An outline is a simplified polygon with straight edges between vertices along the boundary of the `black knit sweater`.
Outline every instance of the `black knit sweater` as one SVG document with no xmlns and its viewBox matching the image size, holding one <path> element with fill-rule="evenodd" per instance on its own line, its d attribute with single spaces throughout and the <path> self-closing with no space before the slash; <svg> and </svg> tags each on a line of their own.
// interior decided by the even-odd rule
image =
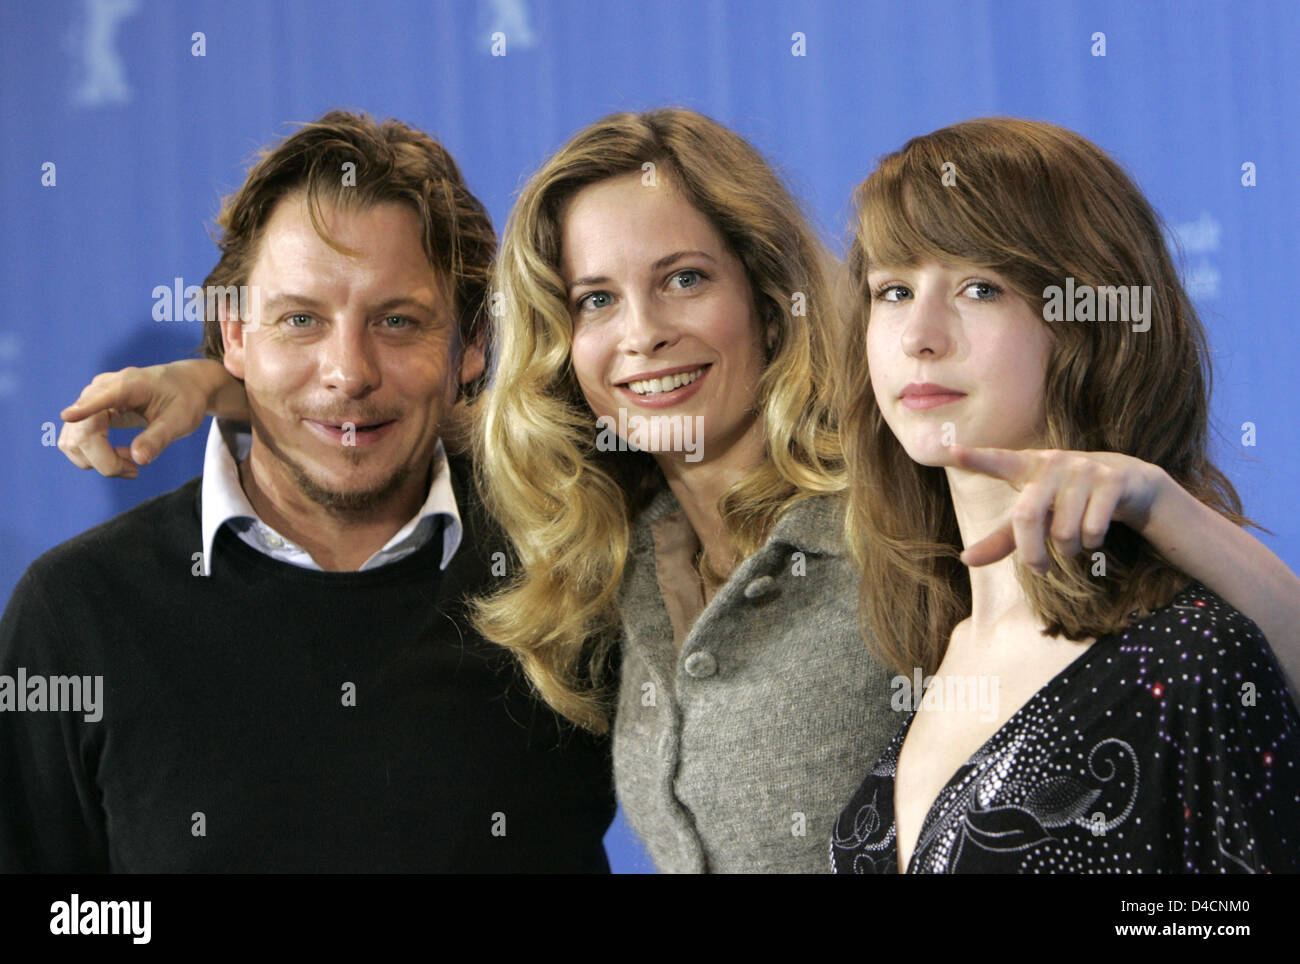
<svg viewBox="0 0 1300 964">
<path fill-rule="evenodd" d="M 465 466 L 453 458 L 453 482 L 465 530 L 460 548 L 446 571 L 440 571 L 441 537 L 393 564 L 358 573 L 308 571 L 261 555 L 224 527 L 216 538 L 211 577 L 200 576 L 199 478 L 49 551 L 30 567 L 13 594 L 0 627 L 0 871 L 115 872 L 608 871 L 602 840 L 614 811 L 607 742 L 573 731 L 527 694 L 510 658 L 469 630 L 462 606 L 465 595 L 490 587 L 493 554 L 502 548 L 474 501 Z M 76 699 L 64 675 L 86 682 L 81 709 L 51 710 Z M 102 693 L 93 712 L 94 677 L 102 677 Z"/>
</svg>

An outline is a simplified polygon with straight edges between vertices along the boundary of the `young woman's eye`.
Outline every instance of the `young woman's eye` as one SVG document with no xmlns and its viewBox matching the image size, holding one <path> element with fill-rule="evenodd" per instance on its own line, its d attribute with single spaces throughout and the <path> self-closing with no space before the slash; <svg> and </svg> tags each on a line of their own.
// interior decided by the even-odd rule
<svg viewBox="0 0 1300 964">
<path fill-rule="evenodd" d="M 887 284 L 879 287 L 873 291 L 872 297 L 872 301 L 899 302 L 911 296 L 910 289 L 898 284 Z"/>
<path fill-rule="evenodd" d="M 577 307 L 579 311 L 588 310 L 597 310 L 607 307 L 612 303 L 612 299 L 608 292 L 598 291 L 587 294 L 577 301 Z"/>
<path fill-rule="evenodd" d="M 1000 286 L 986 281 L 976 281 L 968 284 L 964 290 L 974 300 L 993 300 L 1004 291 Z"/>
<path fill-rule="evenodd" d="M 674 286 L 680 288 L 689 288 L 697 286 L 704 278 L 703 273 L 695 269 L 686 269 L 675 273 L 671 279 Z"/>
</svg>

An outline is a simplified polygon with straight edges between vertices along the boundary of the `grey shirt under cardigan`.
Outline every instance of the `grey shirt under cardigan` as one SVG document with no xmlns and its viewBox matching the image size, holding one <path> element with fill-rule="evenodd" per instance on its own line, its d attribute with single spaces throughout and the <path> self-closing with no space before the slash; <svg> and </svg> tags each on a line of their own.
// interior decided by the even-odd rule
<svg viewBox="0 0 1300 964">
<path fill-rule="evenodd" d="M 857 579 L 842 542 L 842 499 L 822 495 L 799 502 L 778 520 L 763 548 L 742 562 L 707 605 L 676 652 L 672 622 L 659 585 L 653 524 L 682 508 L 667 487 L 656 495 L 636 522 L 621 597 L 623 638 L 620 686 L 613 744 L 616 787 L 626 815 L 661 872 L 828 872 L 827 848 L 834 821 L 897 730 L 903 716 L 890 710 L 889 674 L 869 655 L 857 622 Z"/>
</svg>

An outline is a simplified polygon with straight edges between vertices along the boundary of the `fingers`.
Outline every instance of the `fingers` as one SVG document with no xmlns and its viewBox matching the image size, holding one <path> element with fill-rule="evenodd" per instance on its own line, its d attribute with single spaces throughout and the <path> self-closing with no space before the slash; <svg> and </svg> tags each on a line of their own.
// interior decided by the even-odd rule
<svg viewBox="0 0 1300 964">
<path fill-rule="evenodd" d="M 82 454 L 79 435 L 86 431 L 86 425 L 82 423 L 70 423 L 65 422 L 61 430 L 57 442 L 57 446 L 74 465 L 84 470 L 92 467 Z"/>
<path fill-rule="evenodd" d="M 107 427 L 103 433 L 86 436 L 81 443 L 81 451 L 86 460 L 94 470 L 107 477 L 129 476 L 133 477 L 138 471 L 136 467 L 129 459 L 129 454 L 125 459 L 109 442 L 107 436 Z"/>
<path fill-rule="evenodd" d="M 1046 537 L 1049 513 L 1055 501 L 1056 490 L 1054 486 L 1037 481 L 1026 484 L 1012 511 L 1010 522 L 1013 530 L 1017 554 L 1022 564 L 1041 575 L 1046 574 L 1050 567 L 1050 556 L 1046 547 Z"/>
<path fill-rule="evenodd" d="M 93 469 L 104 476 L 134 478 L 138 476 L 138 468 L 132 460 L 128 449 L 124 447 L 113 447 L 108 440 L 110 414 L 106 411 L 99 411 L 78 422 L 65 424 L 58 440 L 58 447 L 77 467 L 84 469 Z"/>
<path fill-rule="evenodd" d="M 153 393 L 139 368 L 128 367 L 119 371 L 99 374 L 83 389 L 77 400 L 62 411 L 59 416 L 67 423 L 78 422 L 96 413 L 113 409 L 123 411 L 142 407 L 150 401 Z"/>
<path fill-rule="evenodd" d="M 1008 521 L 992 533 L 963 550 L 961 557 L 962 563 L 970 567 L 984 566 L 999 561 L 1012 553 L 1016 547 L 1012 524 Z"/>
<path fill-rule="evenodd" d="M 1102 547 L 1111 522 L 1115 517 L 1118 505 L 1125 492 L 1125 486 L 1117 480 L 1108 479 L 1093 489 L 1080 526 L 1081 543 L 1084 548 L 1094 549 Z"/>
<path fill-rule="evenodd" d="M 954 466 L 998 478 L 1011 483 L 1018 488 L 1031 477 L 1036 455 L 1034 451 L 1023 451 L 986 447 L 971 447 L 954 444 L 949 447 Z"/>
<path fill-rule="evenodd" d="M 1061 556 L 1072 557 L 1087 549 L 1095 549 L 1103 545 L 1107 533 L 1126 491 L 1124 476 L 1110 467 L 1094 461 L 1079 461 L 1071 465 L 1066 479 L 1061 485 L 1055 501 L 1050 535 Z"/>
<path fill-rule="evenodd" d="M 1092 472 L 1085 466 L 1080 466 L 1076 472 L 1068 477 L 1056 493 L 1052 508 L 1049 532 L 1052 543 L 1063 557 L 1071 558 L 1081 552 L 1081 527 L 1084 513 L 1089 503 L 1093 483 Z"/>
<path fill-rule="evenodd" d="M 138 464 L 131 454 L 134 447 L 114 447 L 108 442 L 109 427 L 136 427 L 150 424 L 142 411 L 155 400 L 158 391 L 147 371 L 134 367 L 128 367 L 119 371 L 99 374 L 84 388 L 76 401 L 60 413 L 65 423 L 57 445 L 75 466 L 85 469 L 93 469 L 104 476 L 134 478 L 138 476 Z M 164 424 L 154 440 L 146 439 L 141 451 L 149 454 L 140 464 L 146 464 L 174 437 Z"/>
<path fill-rule="evenodd" d="M 1070 558 L 1103 545 L 1111 523 L 1117 520 L 1131 525 L 1145 517 L 1160 488 L 1160 473 L 1145 463 L 1117 453 L 1090 453 L 1048 450 L 1015 451 L 991 448 L 971 448 L 952 445 L 953 465 L 1002 479 L 1020 490 L 1007 521 L 997 531 L 964 550 L 961 561 L 970 566 L 989 565 L 1014 551 L 1022 564 L 1042 575 L 1050 568 L 1049 542 L 1063 558 Z"/>
<path fill-rule="evenodd" d="M 161 414 L 142 432 L 132 441 L 129 451 L 134 463 L 141 466 L 149 464 L 171 443 L 194 430 L 178 423 L 175 419 Z"/>
<path fill-rule="evenodd" d="M 1048 462 L 1038 477 L 1024 487 L 1012 511 L 1010 523 L 1018 556 L 1023 564 L 1040 574 L 1045 574 L 1050 566 L 1050 555 L 1047 549 L 1048 539 L 1062 557 L 1073 558 L 1086 549 L 1096 549 L 1102 545 L 1125 490 L 1123 476 L 1103 464 L 1083 459 L 1055 459 Z"/>
<path fill-rule="evenodd" d="M 129 447 L 114 447 L 113 452 L 116 457 L 117 477 L 132 479 L 138 478 L 139 468 L 133 460 Z"/>
</svg>

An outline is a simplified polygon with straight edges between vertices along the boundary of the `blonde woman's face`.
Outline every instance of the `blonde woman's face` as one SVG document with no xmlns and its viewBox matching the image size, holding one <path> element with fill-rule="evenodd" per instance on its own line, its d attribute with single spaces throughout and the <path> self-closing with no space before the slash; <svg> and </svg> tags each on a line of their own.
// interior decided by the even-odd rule
<svg viewBox="0 0 1300 964">
<path fill-rule="evenodd" d="M 912 267 L 874 267 L 867 273 L 872 300 L 866 341 L 869 367 L 876 400 L 889 427 L 913 460 L 926 465 L 948 465 L 945 449 L 952 444 L 1020 449 L 1041 445 L 1045 375 L 1050 353 L 1050 335 L 1041 316 L 996 273 L 974 266 L 924 262 Z"/>
<path fill-rule="evenodd" d="M 568 289 L 568 303 L 573 322 L 572 362 L 584 396 L 602 426 L 612 428 L 623 441 L 667 459 L 726 461 L 747 467 L 763 455 L 762 433 L 754 407 L 764 355 L 751 289 L 742 263 L 728 250 L 721 236 L 661 173 L 652 186 L 637 172 L 590 185 L 574 196 L 563 210 L 561 274 Z"/>
</svg>

